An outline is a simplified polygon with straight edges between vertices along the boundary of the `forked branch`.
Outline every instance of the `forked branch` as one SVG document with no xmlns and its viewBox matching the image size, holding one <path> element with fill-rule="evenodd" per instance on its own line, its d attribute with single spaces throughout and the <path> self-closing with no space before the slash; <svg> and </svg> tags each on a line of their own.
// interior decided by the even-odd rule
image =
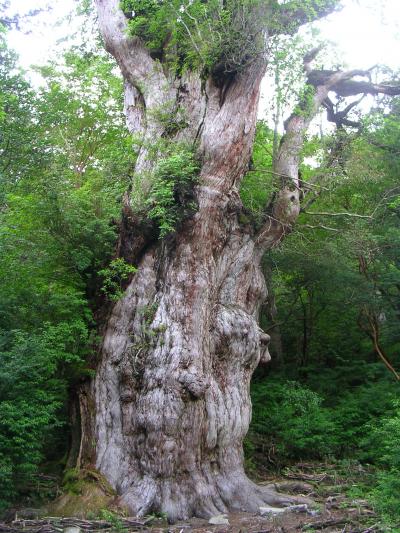
<svg viewBox="0 0 400 533">
<path fill-rule="evenodd" d="M 271 201 L 266 210 L 266 220 L 257 237 L 257 243 L 264 249 L 268 249 L 280 242 L 284 235 L 290 232 L 301 210 L 300 205 L 302 194 L 301 181 L 299 175 L 299 166 L 306 133 L 311 122 L 323 105 L 328 110 L 328 119 L 340 127 L 346 126 L 359 127 L 359 123 L 348 118 L 348 114 L 359 104 L 366 94 L 383 94 L 392 96 L 400 94 L 400 83 L 386 84 L 376 84 L 371 81 L 371 69 L 367 70 L 355 69 L 346 71 L 342 70 L 312 70 L 311 65 L 322 47 L 316 47 L 306 54 L 303 61 L 305 71 L 307 75 L 307 84 L 302 97 L 295 110 L 285 122 L 285 133 L 282 138 L 274 165 L 273 172 L 280 177 L 280 188 Z M 341 97 L 363 95 L 349 104 L 341 111 L 336 109 L 329 95 L 332 91 Z M 309 213 L 314 215 L 333 216 L 352 216 L 369 219 L 371 216 L 348 213 Z M 284 6 L 290 12 L 297 3 L 290 2 Z M 328 9 L 328 2 L 324 7 Z M 365 80 L 355 79 L 361 77 Z"/>
</svg>

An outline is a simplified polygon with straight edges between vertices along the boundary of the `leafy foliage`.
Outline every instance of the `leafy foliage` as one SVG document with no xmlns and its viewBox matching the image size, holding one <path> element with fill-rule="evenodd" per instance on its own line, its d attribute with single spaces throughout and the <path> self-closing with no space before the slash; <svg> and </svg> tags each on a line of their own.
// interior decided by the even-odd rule
<svg viewBox="0 0 400 533">
<path fill-rule="evenodd" d="M 118 258 L 111 261 L 108 267 L 99 271 L 98 273 L 103 279 L 103 285 L 101 290 L 112 300 L 115 301 L 119 299 L 123 294 L 123 282 L 127 280 L 131 274 L 135 273 L 137 270 L 133 265 L 129 265 L 123 258 Z"/>
<path fill-rule="evenodd" d="M 193 199 L 193 188 L 197 180 L 199 169 L 199 164 L 194 155 L 193 151 L 185 147 L 175 147 L 175 151 L 167 157 L 159 161 L 154 172 L 154 179 L 149 198 L 147 199 L 146 203 L 149 208 L 148 217 L 155 220 L 158 224 L 160 232 L 160 238 L 163 238 L 175 230 L 176 226 L 187 216 L 192 213 L 196 206 Z"/>
<path fill-rule="evenodd" d="M 33 479 L 46 455 L 50 459 L 46 448 L 51 444 L 58 450 L 58 443 L 54 434 L 61 429 L 65 430 L 65 413 L 63 408 L 67 398 L 67 382 L 78 370 L 82 363 L 81 356 L 85 353 L 88 330 L 85 322 L 79 319 L 69 322 L 60 322 L 56 325 L 45 324 L 43 328 L 32 334 L 18 330 L 7 333 L 3 331 L 0 337 L 1 346 L 0 353 L 0 510 L 4 507 L 9 501 Z"/>
<path fill-rule="evenodd" d="M 377 510 L 389 521 L 400 519 L 400 512 L 398 496 L 400 487 L 399 483 L 400 477 L 400 410 L 398 400 L 394 405 L 394 411 L 391 416 L 384 416 L 371 426 L 372 432 L 366 437 L 365 442 L 374 457 L 377 464 L 384 468 L 378 472 L 376 485 L 372 490 L 370 494 Z"/>
<path fill-rule="evenodd" d="M 329 411 L 321 407 L 322 399 L 318 394 L 296 382 L 275 382 L 271 383 L 267 382 L 259 382 L 254 385 L 252 393 L 254 412 L 252 430 L 259 435 L 264 435 L 267 440 L 270 451 L 270 457 L 273 461 L 286 459 L 301 458 L 309 458 L 320 459 L 332 454 L 336 449 L 337 445 L 335 431 L 335 426 L 331 418 Z"/>
<path fill-rule="evenodd" d="M 101 281 L 98 272 L 110 261 L 116 237 L 115 222 L 119 216 L 120 200 L 135 160 L 121 110 L 122 81 L 112 74 L 112 65 L 105 57 L 69 52 L 62 68 L 54 64 L 40 70 L 46 83 L 37 93 L 32 90 L 17 67 L 16 57 L 2 40 L 0 52 L 1 133 L 0 138 L 0 278 L 7 281 L 0 285 L 0 510 L 18 497 L 32 498 L 33 482 L 44 462 L 57 461 L 65 454 L 68 440 L 67 408 L 69 388 L 90 371 L 85 363 L 95 339 L 92 309 L 97 307 Z"/>
<path fill-rule="evenodd" d="M 376 474 L 375 486 L 362 487 L 363 496 L 369 498 L 388 523 L 398 520 L 398 406 L 398 383 L 385 365 L 377 347 L 398 372 L 400 367 L 398 290 L 399 284 L 398 177 L 398 101 L 393 99 L 390 111 L 375 109 L 364 120 L 363 130 L 357 134 L 343 131 L 327 135 L 321 139 L 309 138 L 304 155 L 318 154 L 319 169 L 303 164 L 301 169 L 307 213 L 301 214 L 296 230 L 265 259 L 266 274 L 273 272 L 270 288 L 277 308 L 277 315 L 273 318 L 265 312 L 260 323 L 281 342 L 279 354 L 272 343 L 273 368 L 266 372 L 260 371 L 252 387 L 253 419 L 246 447 L 250 465 L 256 469 L 255 459 L 279 466 L 303 458 L 317 460 L 326 457 L 372 464 Z M 254 151 L 255 169 L 244 178 L 241 193 L 245 206 L 257 215 L 268 202 L 263 195 L 265 190 L 273 190 L 272 162 L 273 152 L 273 133 L 264 125 L 259 125 Z M 258 138 L 267 144 L 258 152 Z M 378 340 L 373 342 L 374 329 Z M 283 353 L 281 360 L 273 358 Z"/>
<path fill-rule="evenodd" d="M 243 204 L 258 220 L 262 219 L 263 214 L 276 186 L 273 173 L 273 155 L 272 151 L 273 135 L 266 122 L 260 121 L 257 124 L 255 141 L 253 147 L 252 161 L 250 170 L 245 175 L 241 183 L 240 193 Z"/>
<path fill-rule="evenodd" d="M 156 0 L 121 0 L 121 7 L 129 19 L 129 29 L 132 35 L 141 37 L 150 49 L 155 58 L 165 59 L 174 65 L 176 69 L 188 68 L 192 69 L 200 68 L 206 73 L 220 73 L 238 72 L 256 59 L 263 50 L 263 23 L 266 19 L 265 6 L 258 0 L 248 0 L 241 2 L 229 0 L 222 5 L 218 0 L 206 2 L 200 0 L 188 1 L 175 0 L 171 2 L 160 2 Z"/>
</svg>

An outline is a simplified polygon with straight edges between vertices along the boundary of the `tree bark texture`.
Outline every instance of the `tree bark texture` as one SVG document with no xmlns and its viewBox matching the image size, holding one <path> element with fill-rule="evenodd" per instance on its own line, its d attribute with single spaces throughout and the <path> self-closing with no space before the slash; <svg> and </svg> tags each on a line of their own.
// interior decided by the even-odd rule
<svg viewBox="0 0 400 533">
<path fill-rule="evenodd" d="M 126 79 L 126 113 L 129 127 L 134 130 L 143 123 L 135 101 L 142 99 L 146 112 L 146 127 L 142 133 L 150 141 L 163 133 L 161 126 L 151 119 L 151 108 L 178 102 L 188 118 L 188 128 L 178 134 L 183 140 L 198 143 L 202 166 L 199 184 L 196 189 L 198 212 L 177 231 L 174 238 L 155 243 L 144 252 L 137 265 L 138 269 L 123 298 L 115 305 L 108 322 L 99 366 L 93 388 L 96 404 L 95 416 L 96 466 L 107 478 L 121 496 L 121 501 L 132 513 L 141 515 L 154 511 L 166 512 L 171 520 L 197 515 L 207 516 L 231 509 L 257 510 L 270 496 L 247 479 L 243 467 L 242 441 L 247 432 L 251 414 L 249 391 L 250 378 L 260 359 L 268 360 L 268 337 L 257 325 L 258 308 L 265 295 L 265 285 L 259 267 L 260 254 L 251 235 L 237 222 L 241 206 L 237 186 L 249 161 L 254 134 L 260 83 L 264 70 L 262 63 L 254 65 L 230 87 L 221 106 L 221 90 L 209 80 L 203 85 L 199 79 L 190 75 L 175 82 L 168 80 L 154 61 L 146 70 L 153 73 L 141 85 L 140 96 L 129 63 L 131 54 L 143 53 L 142 66 L 149 58 L 136 42 L 122 55 L 114 26 L 108 35 L 109 14 L 101 14 L 107 3 L 100 2 L 99 15 L 106 44 L 118 61 Z M 136 171 L 148 170 L 152 164 L 143 148 L 138 159 Z"/>
<path fill-rule="evenodd" d="M 310 107 L 303 115 L 292 115 L 286 125 L 287 133 L 280 145 L 275 171 L 282 176 L 282 186 L 260 232 L 256 235 L 251 227 L 240 223 L 241 204 L 238 188 L 249 162 L 254 136 L 260 85 L 266 67 L 263 60 L 255 61 L 225 85 L 189 72 L 178 78 L 172 76 L 149 53 L 139 39 L 127 37 L 125 19 L 117 0 L 96 0 L 99 21 L 106 48 L 117 60 L 125 81 L 125 110 L 129 129 L 143 138 L 135 173 L 146 175 L 157 162 L 149 154 L 149 144 L 166 135 L 165 127 L 155 118 L 160 107 L 183 110 L 188 125 L 174 134 L 174 139 L 194 144 L 201 161 L 200 180 L 194 191 L 198 207 L 195 214 L 178 227 L 174 235 L 160 241 L 146 239 L 146 227 L 136 219 L 127 194 L 118 252 L 134 261 L 138 269 L 122 297 L 114 306 L 107 322 L 96 375 L 88 393 L 95 405 L 91 422 L 86 420 L 81 457 L 89 458 L 117 491 L 121 502 L 132 514 L 142 515 L 155 511 L 167 513 L 170 521 L 195 515 L 205 517 L 232 509 L 255 511 L 263 504 L 289 504 L 291 499 L 251 483 L 244 473 L 242 445 L 251 417 L 249 386 L 252 373 L 261 360 L 267 363 L 269 336 L 258 327 L 258 310 L 266 295 L 266 288 L 260 267 L 263 252 L 278 242 L 290 228 L 300 211 L 298 165 L 304 134 L 312 117 L 340 75 L 316 88 Z M 144 179 L 141 187 L 149 187 Z"/>
<path fill-rule="evenodd" d="M 150 143 L 166 133 L 151 113 L 160 106 L 180 107 L 186 114 L 188 127 L 176 134 L 176 139 L 197 144 L 202 164 L 199 183 L 195 191 L 198 211 L 178 229 L 174 237 L 155 242 L 140 251 L 136 273 L 122 298 L 114 307 L 108 321 L 96 376 L 91 388 L 96 406 L 94 416 L 95 465 L 121 496 L 121 502 L 134 514 L 142 515 L 154 511 L 166 512 L 171 520 L 197 515 L 207 516 L 232 509 L 254 510 L 267 501 L 271 503 L 285 500 L 266 489 L 259 488 L 246 477 L 243 466 L 242 441 L 247 432 L 251 416 L 249 389 L 251 375 L 260 360 L 268 361 L 268 336 L 259 327 L 257 321 L 259 306 L 265 297 L 265 285 L 259 265 L 262 254 L 249 228 L 242 227 L 238 221 L 241 208 L 238 187 L 249 161 L 254 136 L 260 84 L 264 71 L 264 62 L 256 62 L 226 87 L 217 87 L 211 78 L 202 83 L 198 75 L 190 74 L 174 80 L 164 73 L 160 64 L 152 60 L 140 41 L 126 37 L 125 20 L 117 1 L 99 0 L 97 4 L 101 29 L 107 49 L 114 55 L 125 78 L 125 107 L 128 127 Z M 153 164 L 144 141 L 138 158 L 136 172 L 150 171 Z M 120 243 L 123 248 L 133 250 L 135 243 Z M 129 217 L 129 202 L 126 198 L 125 218 Z"/>
</svg>

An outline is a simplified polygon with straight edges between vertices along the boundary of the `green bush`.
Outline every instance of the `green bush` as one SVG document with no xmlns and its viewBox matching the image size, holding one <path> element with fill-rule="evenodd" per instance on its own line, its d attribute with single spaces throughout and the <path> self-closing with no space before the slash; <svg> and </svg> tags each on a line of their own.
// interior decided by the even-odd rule
<svg viewBox="0 0 400 533">
<path fill-rule="evenodd" d="M 369 433 L 363 441 L 363 445 L 369 449 L 371 458 L 380 469 L 377 474 L 377 481 L 376 485 L 370 493 L 370 497 L 373 502 L 376 509 L 387 521 L 400 520 L 400 402 L 395 402 L 394 406 L 395 410 L 391 415 L 382 418 L 373 424 L 369 424 Z"/>
<path fill-rule="evenodd" d="M 123 284 L 129 277 L 129 276 L 137 271 L 136 267 L 127 263 L 123 258 L 117 258 L 110 262 L 107 268 L 100 270 L 98 274 L 103 278 L 103 284 L 101 289 L 108 297 L 111 301 L 117 301 L 123 294 Z"/>
<path fill-rule="evenodd" d="M 376 485 L 369 496 L 373 503 L 376 511 L 388 522 L 391 522 L 400 520 L 400 469 L 392 469 L 378 472 Z"/>
<path fill-rule="evenodd" d="M 363 462 L 377 462 L 374 447 L 370 440 L 372 422 L 379 419 L 393 410 L 393 401 L 397 394 L 396 384 L 382 378 L 381 381 L 373 382 L 355 388 L 351 391 L 345 390 L 334 404 L 331 399 L 328 404 L 335 421 L 338 441 L 338 453 L 340 457 L 352 457 Z"/>
<path fill-rule="evenodd" d="M 251 427 L 252 432 L 262 436 L 270 442 L 270 447 L 275 449 L 277 461 L 292 459 L 307 458 L 321 459 L 329 455 L 334 455 L 338 446 L 335 424 L 333 423 L 330 411 L 322 406 L 322 398 L 316 393 L 296 382 L 267 382 L 256 382 L 252 388 L 253 410 L 253 419 Z"/>
<path fill-rule="evenodd" d="M 61 450 L 54 450 L 57 432 L 55 430 L 66 424 L 64 407 L 67 396 L 67 377 L 77 370 L 82 363 L 78 353 L 83 353 L 87 338 L 87 329 L 83 321 L 78 319 L 69 323 L 60 323 L 56 327 L 48 324 L 34 334 L 17 331 L 0 333 L 0 512 L 17 496 L 26 492 L 26 487 L 30 485 L 46 455 L 50 457 L 49 448 L 55 453 Z"/>
</svg>

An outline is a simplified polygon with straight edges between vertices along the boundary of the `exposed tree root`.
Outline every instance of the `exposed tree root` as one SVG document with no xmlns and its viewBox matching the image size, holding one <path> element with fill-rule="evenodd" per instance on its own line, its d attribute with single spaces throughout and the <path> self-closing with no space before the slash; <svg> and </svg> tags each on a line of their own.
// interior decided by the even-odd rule
<svg viewBox="0 0 400 533">
<path fill-rule="evenodd" d="M 304 496 L 293 496 L 278 492 L 273 485 L 259 486 L 248 479 L 244 474 L 223 477 L 218 476 L 213 484 L 199 476 L 195 482 L 169 480 L 157 481 L 146 479 L 122 495 L 119 500 L 121 506 L 126 508 L 130 514 L 137 516 L 144 516 L 151 513 L 158 512 L 165 513 L 168 517 L 169 522 L 173 523 L 179 520 L 186 520 L 194 516 L 205 518 L 215 515 L 234 511 L 258 513 L 261 507 L 267 506 L 282 508 L 299 504 L 311 504 L 312 500 Z"/>
</svg>

